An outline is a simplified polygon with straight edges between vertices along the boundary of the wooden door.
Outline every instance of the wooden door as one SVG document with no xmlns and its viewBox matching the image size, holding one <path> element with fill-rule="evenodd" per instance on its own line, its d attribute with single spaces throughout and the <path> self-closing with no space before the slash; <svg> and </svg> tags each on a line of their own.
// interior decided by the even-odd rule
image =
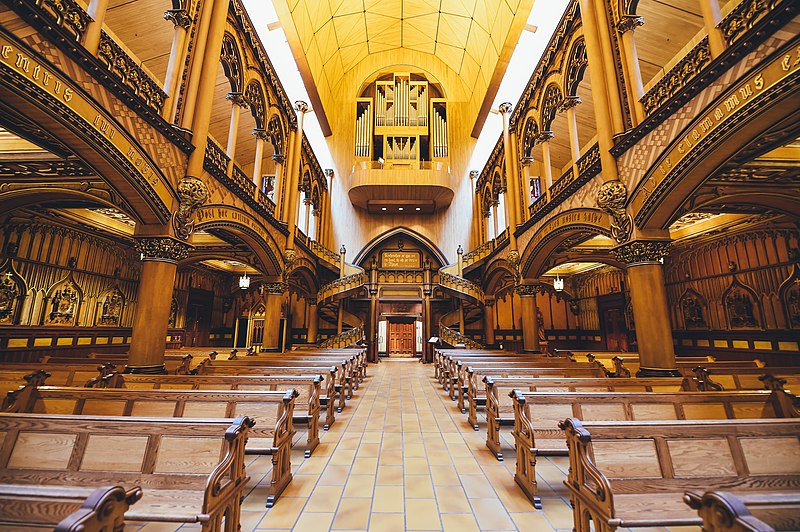
<svg viewBox="0 0 800 532">
<path fill-rule="evenodd" d="M 388 348 L 389 354 L 415 354 L 415 327 L 413 322 L 409 323 L 396 323 L 390 322 L 388 327 L 389 331 L 389 343 Z"/>
<path fill-rule="evenodd" d="M 607 350 L 612 351 L 627 351 L 627 332 L 623 310 L 619 308 L 605 310 L 604 319 L 604 333 L 606 340 Z"/>
</svg>

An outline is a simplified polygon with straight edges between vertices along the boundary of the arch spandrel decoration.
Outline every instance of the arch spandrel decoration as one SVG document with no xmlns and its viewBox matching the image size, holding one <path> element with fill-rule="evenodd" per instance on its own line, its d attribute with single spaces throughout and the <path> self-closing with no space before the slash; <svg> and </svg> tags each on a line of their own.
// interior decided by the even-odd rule
<svg viewBox="0 0 800 532">
<path fill-rule="evenodd" d="M 611 227 L 612 219 L 608 214 L 598 209 L 588 208 L 577 208 L 562 212 L 552 217 L 539 227 L 525 246 L 521 261 L 522 266 L 521 271 L 523 278 L 538 278 L 546 269 L 551 253 L 564 241 L 578 233 L 588 233 L 611 236 Z"/>
</svg>

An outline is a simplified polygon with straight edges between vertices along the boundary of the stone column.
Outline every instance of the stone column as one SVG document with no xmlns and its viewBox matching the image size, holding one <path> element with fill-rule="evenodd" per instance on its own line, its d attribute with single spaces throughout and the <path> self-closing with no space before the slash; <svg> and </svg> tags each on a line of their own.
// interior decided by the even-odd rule
<svg viewBox="0 0 800 532">
<path fill-rule="evenodd" d="M 275 173 L 273 195 L 273 202 L 276 206 L 275 215 L 276 219 L 281 219 L 281 209 L 279 205 L 281 194 L 284 188 L 286 178 L 284 168 L 286 159 L 284 155 L 279 153 L 272 154 L 272 159 L 275 163 Z"/>
<path fill-rule="evenodd" d="M 718 0 L 699 0 L 699 2 L 703 16 L 705 26 L 708 33 L 709 45 L 710 53 L 714 59 L 723 53 L 727 47 L 727 43 L 722 32 L 717 26 L 721 22 L 722 18 L 719 2 Z"/>
<path fill-rule="evenodd" d="M 128 362 L 124 371 L 128 373 L 166 373 L 164 365 L 164 355 L 166 347 L 166 336 L 177 267 L 176 263 L 187 257 L 191 246 L 177 239 L 166 236 L 137 238 L 135 244 L 143 262 L 137 292 L 135 313 Z"/>
<path fill-rule="evenodd" d="M 318 327 L 317 298 L 307 298 L 308 310 L 308 319 L 307 336 L 306 343 L 313 344 L 317 343 Z"/>
<path fill-rule="evenodd" d="M 471 236 L 472 248 L 475 248 L 482 244 L 481 235 L 480 224 L 482 220 L 481 204 L 480 197 L 476 195 L 475 185 L 480 173 L 480 172 L 473 170 L 469 172 L 470 185 L 471 187 L 473 213 L 472 220 Z"/>
<path fill-rule="evenodd" d="M 241 110 L 247 108 L 247 104 L 243 94 L 239 92 L 230 92 L 226 94 L 226 100 L 231 101 L 231 115 L 229 127 L 229 131 L 226 149 L 226 154 L 229 158 L 229 166 L 227 170 L 229 175 L 231 173 L 236 151 L 236 146 L 238 138 L 238 132 Z"/>
<path fill-rule="evenodd" d="M 487 348 L 495 345 L 495 318 L 494 314 L 495 310 L 495 300 L 492 298 L 487 298 L 485 302 L 484 315 L 484 342 Z"/>
<path fill-rule="evenodd" d="M 262 345 L 264 350 L 277 350 L 280 346 L 280 322 L 282 306 L 286 292 L 288 292 L 288 285 L 283 282 L 266 282 L 261 285 L 263 287 L 265 296 L 265 315 L 264 332 Z"/>
<path fill-rule="evenodd" d="M 535 285 L 531 285 L 521 284 L 516 287 L 516 291 L 520 298 L 522 308 L 521 312 L 523 335 L 523 352 L 540 352 L 539 334 L 537 316 L 537 309 L 535 297 L 537 290 Z"/>
<path fill-rule="evenodd" d="M 87 8 L 87 14 L 91 17 L 92 21 L 87 26 L 83 36 L 83 45 L 90 54 L 97 55 L 104 19 L 108 5 L 109 0 L 91 0 Z"/>
<path fill-rule="evenodd" d="M 549 142 L 553 137 L 554 135 L 552 131 L 543 131 L 537 135 L 536 140 L 537 143 L 541 144 L 542 148 L 542 168 L 545 179 L 546 193 L 549 198 L 553 181 L 549 146 Z"/>
<path fill-rule="evenodd" d="M 254 129 L 253 134 L 256 139 L 256 143 L 252 179 L 255 184 L 259 195 L 263 187 L 262 164 L 263 166 L 263 154 L 266 142 L 269 138 L 266 130 L 260 129 Z"/>
<path fill-rule="evenodd" d="M 641 101 L 644 96 L 643 82 L 640 69 L 634 34 L 635 28 L 644 25 L 644 17 L 625 15 L 617 25 L 617 28 L 621 35 L 623 48 L 622 53 L 627 73 L 627 79 L 629 87 L 629 93 L 632 99 L 633 113 L 636 119 L 634 126 L 641 122 L 645 117 L 644 110 Z"/>
<path fill-rule="evenodd" d="M 176 97 L 187 52 L 187 35 L 192 23 L 191 17 L 187 9 L 169 9 L 164 14 L 164 19 L 173 22 L 174 26 L 173 40 L 163 88 L 168 97 L 163 110 L 163 116 L 168 122 L 172 123 L 175 117 L 177 101 Z"/>
<path fill-rule="evenodd" d="M 509 128 L 509 121 L 513 106 L 508 101 L 499 106 L 500 111 L 503 121 L 503 133 L 504 155 L 507 193 L 505 200 L 506 223 L 509 229 L 509 249 L 513 250 L 517 250 L 515 231 L 517 226 L 520 222 L 519 187 L 518 177 L 515 168 L 515 164 L 513 156 L 514 151 L 512 146 Z"/>
<path fill-rule="evenodd" d="M 681 376 L 676 367 L 676 363 L 663 269 L 663 259 L 668 255 L 670 243 L 664 239 L 651 241 L 632 241 L 616 248 L 614 252 L 617 258 L 627 266 L 627 275 L 635 324 L 640 366 L 637 377 Z"/>
</svg>

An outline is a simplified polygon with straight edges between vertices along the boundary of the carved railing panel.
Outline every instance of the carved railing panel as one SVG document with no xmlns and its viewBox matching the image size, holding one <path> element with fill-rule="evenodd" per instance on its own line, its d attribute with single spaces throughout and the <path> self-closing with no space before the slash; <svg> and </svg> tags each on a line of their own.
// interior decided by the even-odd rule
<svg viewBox="0 0 800 532">
<path fill-rule="evenodd" d="M 485 296 L 483 291 L 480 286 L 465 278 L 440 270 L 439 273 L 439 284 L 444 288 L 457 293 L 462 294 L 483 304 Z"/>
<path fill-rule="evenodd" d="M 86 13 L 77 1 L 73 0 L 36 0 L 35 5 L 45 14 L 45 18 L 55 23 L 55 25 L 66 30 L 74 36 L 75 41 L 80 42 L 87 27 L 91 21 L 91 17 Z"/>
<path fill-rule="evenodd" d="M 359 288 L 365 284 L 368 280 L 367 274 L 362 270 L 361 272 L 343 277 L 326 284 L 319 289 L 317 298 L 320 305 L 326 301 L 334 297 Z"/>
<path fill-rule="evenodd" d="M 255 198 L 256 185 L 247 174 L 245 174 L 235 163 L 232 167 L 231 178 L 234 187 L 239 189 L 249 198 Z"/>
<path fill-rule="evenodd" d="M 363 323 L 354 328 L 327 339 L 320 344 L 321 348 L 335 349 L 349 347 L 365 340 Z"/>
<path fill-rule="evenodd" d="M 224 181 L 228 178 L 226 174 L 228 164 L 230 160 L 222 148 L 218 145 L 210 138 L 207 139 L 207 148 L 204 155 L 204 169 L 220 181 Z"/>
<path fill-rule="evenodd" d="M 318 242 L 314 240 L 310 241 L 308 246 L 311 251 L 319 258 L 333 264 L 338 264 L 340 256 L 327 248 Z M 274 203 L 273 205 L 273 211 L 274 209 Z"/>
<path fill-rule="evenodd" d="M 495 248 L 496 243 L 494 239 L 483 244 L 477 248 L 463 255 L 462 259 L 464 268 L 481 260 L 490 254 Z"/>
<path fill-rule="evenodd" d="M 708 40 L 705 36 L 690 52 L 647 92 L 641 100 L 645 113 L 649 115 L 690 83 L 712 59 Z"/>
<path fill-rule="evenodd" d="M 440 321 L 439 328 L 439 336 L 442 340 L 451 345 L 463 345 L 469 349 L 484 349 L 483 345 L 464 335 L 444 325 Z"/>
<path fill-rule="evenodd" d="M 151 108 L 158 113 L 162 112 L 167 95 L 161 88 L 158 83 L 154 80 L 109 36 L 104 30 L 101 34 L 98 50 L 98 56 L 106 65 L 110 73 L 115 76 L 118 80 L 129 88 Z"/>
<path fill-rule="evenodd" d="M 378 273 L 378 282 L 381 283 L 397 284 L 395 283 L 406 284 L 418 284 L 424 282 L 424 275 L 422 271 L 394 270 L 383 270 Z"/>
</svg>

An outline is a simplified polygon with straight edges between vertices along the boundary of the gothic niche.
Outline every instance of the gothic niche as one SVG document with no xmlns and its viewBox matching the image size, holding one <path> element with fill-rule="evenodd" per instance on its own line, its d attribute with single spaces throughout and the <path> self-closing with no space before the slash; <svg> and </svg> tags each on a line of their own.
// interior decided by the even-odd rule
<svg viewBox="0 0 800 532">
<path fill-rule="evenodd" d="M 759 323 L 756 317 L 755 311 L 757 305 L 754 294 L 737 280 L 735 280 L 723 296 L 723 303 L 728 321 L 729 328 L 733 329 L 750 328 L 755 328 L 759 327 Z"/>
<path fill-rule="evenodd" d="M 782 283 L 779 292 L 786 314 L 788 328 L 800 328 L 800 266 L 795 263 L 792 275 Z"/>
<path fill-rule="evenodd" d="M 706 304 L 701 295 L 692 290 L 687 290 L 680 299 L 680 308 L 686 329 L 691 329 L 708 328 L 704 317 Z"/>
<path fill-rule="evenodd" d="M 80 288 L 74 281 L 71 273 L 67 278 L 53 286 L 48 294 L 46 310 L 44 320 L 44 325 L 77 326 L 78 311 L 82 298 L 82 292 Z"/>
<path fill-rule="evenodd" d="M 171 301 L 169 317 L 168 322 L 168 328 L 175 328 L 177 320 L 178 310 L 179 307 L 177 299 L 174 296 Z"/>
<path fill-rule="evenodd" d="M 0 325 L 11 325 L 17 322 L 17 317 L 23 297 L 26 292 L 25 282 L 14 269 L 11 259 L 9 257 L 0 268 Z"/>
<path fill-rule="evenodd" d="M 98 302 L 99 310 L 96 322 L 96 326 L 108 326 L 112 327 L 119 326 L 121 322 L 121 316 L 124 304 L 124 296 L 117 285 L 102 297 L 100 302 Z"/>
</svg>

